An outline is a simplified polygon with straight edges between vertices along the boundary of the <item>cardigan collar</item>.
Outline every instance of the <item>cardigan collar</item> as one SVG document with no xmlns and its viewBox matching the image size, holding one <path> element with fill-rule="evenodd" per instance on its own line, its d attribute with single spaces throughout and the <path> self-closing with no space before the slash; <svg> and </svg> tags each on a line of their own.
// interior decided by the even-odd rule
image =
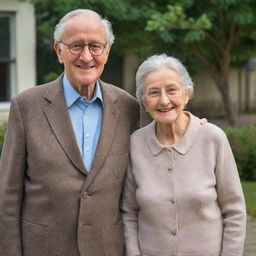
<svg viewBox="0 0 256 256">
<path fill-rule="evenodd" d="M 159 140 L 157 139 L 155 129 L 156 125 L 156 121 L 152 121 L 146 128 L 146 135 L 149 147 L 153 155 L 157 155 L 158 154 L 164 149 L 170 150 L 174 149 L 180 153 L 181 154 L 186 154 L 192 146 L 196 138 L 196 135 L 199 129 L 200 125 L 200 119 L 195 116 L 189 112 L 185 112 L 189 114 L 190 120 L 186 131 L 182 138 L 174 144 L 169 146 L 164 145 L 160 144 Z"/>
</svg>

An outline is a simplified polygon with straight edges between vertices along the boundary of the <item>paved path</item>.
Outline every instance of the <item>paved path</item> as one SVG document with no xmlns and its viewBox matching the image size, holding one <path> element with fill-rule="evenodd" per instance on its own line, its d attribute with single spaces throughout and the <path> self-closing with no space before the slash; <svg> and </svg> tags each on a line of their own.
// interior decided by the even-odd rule
<svg viewBox="0 0 256 256">
<path fill-rule="evenodd" d="M 245 243 L 244 256 L 256 256 L 256 221 L 255 217 L 254 219 L 249 216 L 247 219 L 247 230 Z"/>
</svg>

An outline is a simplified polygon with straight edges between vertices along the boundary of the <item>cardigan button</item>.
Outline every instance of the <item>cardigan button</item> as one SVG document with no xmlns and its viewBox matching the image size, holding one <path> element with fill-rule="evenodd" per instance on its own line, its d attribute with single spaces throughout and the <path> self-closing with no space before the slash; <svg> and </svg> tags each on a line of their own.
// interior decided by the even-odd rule
<svg viewBox="0 0 256 256">
<path fill-rule="evenodd" d="M 173 230 L 172 229 L 171 234 L 175 236 L 177 232 L 175 231 L 177 230 Z"/>
<path fill-rule="evenodd" d="M 168 171 L 172 171 L 173 169 L 174 168 L 170 166 L 169 168 L 168 166 Z"/>
</svg>

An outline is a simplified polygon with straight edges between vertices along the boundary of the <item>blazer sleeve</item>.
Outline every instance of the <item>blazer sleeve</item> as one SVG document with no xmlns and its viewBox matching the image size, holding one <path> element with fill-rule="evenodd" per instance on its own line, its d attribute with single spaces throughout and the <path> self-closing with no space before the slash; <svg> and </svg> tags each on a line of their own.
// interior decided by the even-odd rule
<svg viewBox="0 0 256 256">
<path fill-rule="evenodd" d="M 223 225 L 224 229 L 223 236 L 222 251 L 221 256 L 243 256 L 243 251 L 246 229 L 246 213 L 245 202 L 239 176 L 234 158 L 228 141 L 225 134 L 223 133 L 218 147 L 216 169 L 216 176 L 217 188 L 218 202 L 220 206 L 223 218 Z"/>
<path fill-rule="evenodd" d="M 140 252 L 138 240 L 138 217 L 139 207 L 136 201 L 136 183 L 133 175 L 130 160 L 128 166 L 128 167 L 125 179 L 124 185 L 122 205 L 121 204 L 123 222 L 124 224 L 124 232 L 126 251 L 126 256 L 131 256 L 140 255 Z"/>
<path fill-rule="evenodd" d="M 26 158 L 25 133 L 21 115 L 16 99 L 14 99 L 11 104 L 6 136 L 0 161 L 0 239 L 0 255 L 9 256 L 22 256 L 21 235 L 20 221 L 22 198 L 23 200 L 23 181 L 26 164 Z"/>
<path fill-rule="evenodd" d="M 132 133 L 136 130 L 140 128 L 141 124 L 140 123 L 140 106 L 138 102 L 136 101 L 135 105 L 134 103 L 133 119 L 131 133 Z"/>
</svg>

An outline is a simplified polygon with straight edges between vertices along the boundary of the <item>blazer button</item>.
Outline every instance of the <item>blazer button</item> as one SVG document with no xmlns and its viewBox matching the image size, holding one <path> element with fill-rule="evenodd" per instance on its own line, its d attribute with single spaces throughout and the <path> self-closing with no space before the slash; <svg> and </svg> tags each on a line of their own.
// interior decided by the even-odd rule
<svg viewBox="0 0 256 256">
<path fill-rule="evenodd" d="M 87 199 L 89 197 L 89 193 L 86 191 L 82 193 L 82 198 Z"/>
</svg>

